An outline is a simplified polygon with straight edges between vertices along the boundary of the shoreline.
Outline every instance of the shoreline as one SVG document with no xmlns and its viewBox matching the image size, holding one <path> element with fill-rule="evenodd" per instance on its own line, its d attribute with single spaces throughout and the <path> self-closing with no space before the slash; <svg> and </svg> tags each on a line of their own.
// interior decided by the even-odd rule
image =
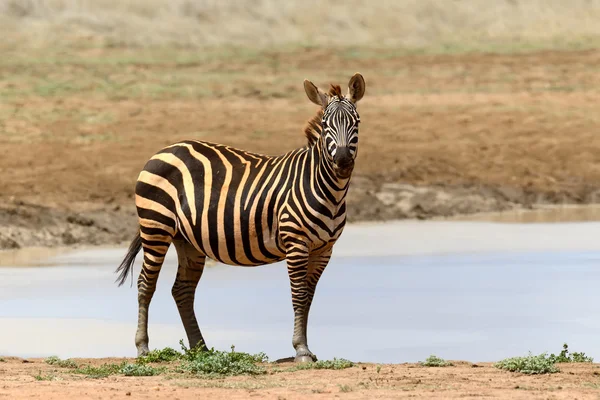
<svg viewBox="0 0 600 400">
<path fill-rule="evenodd" d="M 516 222 L 559 222 L 600 220 L 600 204 L 593 202 L 558 201 L 552 197 L 539 194 L 536 202 L 531 202 L 532 195 L 508 196 L 504 190 L 475 187 L 414 186 L 403 184 L 384 184 L 375 189 L 365 179 L 358 177 L 348 197 L 348 226 L 404 220 Z M 47 206 L 38 203 L 12 199 L 0 200 L 0 250 L 10 250 L 29 249 L 34 252 L 43 249 L 74 249 L 90 247 L 117 246 L 128 244 L 136 229 L 135 204 L 108 204 L 97 202 Z"/>
<path fill-rule="evenodd" d="M 580 235 L 590 235 L 590 226 L 584 223 L 600 222 L 600 205 L 554 205 L 542 204 L 529 207 L 517 207 L 507 210 L 433 217 L 426 219 L 411 218 L 380 220 L 361 220 L 349 222 L 336 247 L 336 256 L 344 257 L 411 256 L 457 253 L 489 252 L 514 250 L 531 251 L 545 251 L 556 249 L 585 251 L 597 248 L 593 241 L 577 239 Z M 62 261 L 71 262 L 102 258 L 107 254 L 115 258 L 115 251 L 119 252 L 118 258 L 125 254 L 125 250 L 130 244 L 128 232 L 113 236 L 97 222 L 82 227 L 75 225 L 74 230 L 84 240 L 67 244 L 60 242 L 61 237 L 41 236 L 48 239 L 48 246 L 38 242 L 30 246 L 0 249 L 0 267 L 42 267 L 55 265 L 64 256 L 68 257 Z M 552 241 L 554 247 L 544 246 L 545 241 L 537 238 L 558 229 L 550 225 L 562 224 L 559 229 L 574 235 Z M 72 228 L 72 222 L 47 227 L 44 233 Z M 377 246 L 366 249 L 359 245 L 373 237 L 380 237 Z M 135 216 L 130 219 L 118 219 L 122 226 L 131 221 L 126 230 L 133 230 Z M 38 228 L 20 227 L 18 231 L 21 235 L 31 232 L 40 233 Z M 108 217 L 96 209 L 95 214 L 104 216 L 104 223 L 120 216 Z M 207 265 L 220 265 L 215 261 L 207 259 Z M 94 233 L 99 231 L 100 236 L 93 238 Z M 85 220 L 87 214 L 78 217 Z M 34 240 L 40 236 L 31 236 Z M 447 242 L 452 245 L 441 245 Z"/>
</svg>

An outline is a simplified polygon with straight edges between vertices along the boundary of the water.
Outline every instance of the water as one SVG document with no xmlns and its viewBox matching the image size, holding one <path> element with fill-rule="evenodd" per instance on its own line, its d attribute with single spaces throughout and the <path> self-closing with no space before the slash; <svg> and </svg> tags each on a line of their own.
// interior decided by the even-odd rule
<svg viewBox="0 0 600 400">
<path fill-rule="evenodd" d="M 345 231 L 319 284 L 309 323 L 309 345 L 320 358 L 344 357 L 357 361 L 382 362 L 415 362 L 433 354 L 449 359 L 492 361 L 529 352 L 558 351 L 566 341 L 572 350 L 600 358 L 600 294 L 597 288 L 600 281 L 600 244 L 597 239 L 600 223 L 521 224 L 445 221 L 351 225 Z M 60 253 L 29 261 L 29 266 L 0 267 L 0 354 L 29 357 L 55 355 L 69 357 L 134 356 L 137 304 L 135 287 L 116 287 L 114 271 L 126 249 L 95 249 L 71 253 Z M 196 308 L 201 327 L 209 346 L 225 350 L 235 343 L 237 350 L 252 352 L 264 351 L 273 359 L 292 356 L 291 338 L 293 322 L 287 272 L 283 263 L 255 268 L 243 268 L 218 265 L 207 268 L 198 288 Z M 170 251 L 150 309 L 150 347 L 179 347 L 178 341 L 185 336 L 170 290 L 176 272 L 175 253 Z M 22 263 L 24 259 L 5 253 Z M 134 272 L 139 271 L 140 256 Z"/>
</svg>

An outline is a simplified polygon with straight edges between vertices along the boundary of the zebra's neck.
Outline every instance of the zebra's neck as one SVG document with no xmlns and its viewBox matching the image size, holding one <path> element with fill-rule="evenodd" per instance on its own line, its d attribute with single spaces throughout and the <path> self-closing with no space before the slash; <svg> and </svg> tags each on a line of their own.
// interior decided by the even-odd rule
<svg viewBox="0 0 600 400">
<path fill-rule="evenodd" d="M 312 170 L 307 183 L 311 186 L 311 192 L 315 194 L 316 199 L 326 208 L 330 211 L 333 218 L 339 217 L 339 212 L 345 209 L 345 200 L 347 192 L 349 186 L 350 178 L 341 180 L 335 175 L 332 162 L 325 152 L 325 147 L 322 139 L 320 139 L 311 148 L 308 154 L 310 168 Z"/>
</svg>

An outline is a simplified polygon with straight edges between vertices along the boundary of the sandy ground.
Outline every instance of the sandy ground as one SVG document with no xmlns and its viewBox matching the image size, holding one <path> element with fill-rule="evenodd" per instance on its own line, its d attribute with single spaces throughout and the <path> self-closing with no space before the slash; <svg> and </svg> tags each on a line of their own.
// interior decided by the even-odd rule
<svg viewBox="0 0 600 400">
<path fill-rule="evenodd" d="M 349 197 L 349 221 L 427 218 L 512 209 L 536 204 L 595 203 L 600 185 L 600 141 L 598 135 L 599 75 L 594 67 L 600 60 L 600 51 L 539 52 L 526 54 L 402 55 L 381 51 L 349 53 L 314 49 L 252 54 L 205 55 L 182 51 L 164 54 L 144 50 L 94 49 L 65 53 L 14 53 L 0 62 L 0 154 L 1 162 L 0 187 L 0 248 L 120 243 L 128 240 L 135 229 L 132 187 L 145 161 L 164 145 L 190 138 L 216 141 L 268 154 L 279 154 L 304 144 L 301 128 L 315 110 L 302 91 L 302 79 L 309 78 L 322 87 L 331 82 L 344 84 L 353 72 L 360 71 L 367 80 L 367 94 L 359 106 L 362 120 L 360 151 Z"/>
<path fill-rule="evenodd" d="M 185 400 L 198 398 L 231 399 L 263 398 L 268 399 L 342 398 L 346 399 L 401 398 L 451 399 L 466 398 L 531 399 L 597 399 L 600 395 L 600 366 L 596 364 L 559 364 L 560 372 L 555 374 L 532 376 L 498 370 L 490 363 L 476 364 L 458 361 L 449 367 L 423 367 L 417 364 L 376 365 L 372 364 L 358 364 L 351 368 L 339 371 L 327 370 L 313 370 L 289 372 L 270 372 L 265 376 L 216 379 L 197 378 L 174 373 L 152 377 L 136 377 L 114 376 L 96 379 L 72 373 L 67 369 L 50 366 L 40 359 L 25 360 L 7 357 L 0 365 L 0 398 L 13 399 L 37 398 L 48 399 L 101 399 L 132 398 L 147 399 L 164 398 Z M 104 363 L 119 363 L 124 359 L 75 359 L 79 365 L 100 365 Z M 277 364 L 277 369 L 285 369 L 293 364 Z"/>
</svg>

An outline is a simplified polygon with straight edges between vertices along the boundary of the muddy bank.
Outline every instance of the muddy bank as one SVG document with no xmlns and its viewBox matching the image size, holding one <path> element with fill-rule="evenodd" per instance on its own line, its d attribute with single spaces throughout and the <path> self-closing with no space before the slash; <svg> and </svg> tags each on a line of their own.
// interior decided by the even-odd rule
<svg viewBox="0 0 600 400">
<path fill-rule="evenodd" d="M 398 183 L 377 183 L 363 177 L 355 177 L 348 199 L 348 222 L 371 221 L 381 221 L 397 219 L 426 219 L 521 209 L 546 204 L 581 204 L 594 203 L 596 193 L 592 192 L 585 196 L 573 194 L 533 193 L 518 189 L 465 186 L 416 186 Z M 51 207 L 36 203 L 13 200 L 0 202 L 0 249 L 16 249 L 26 247 L 71 247 L 95 245 L 116 245 L 128 242 L 135 232 L 136 226 L 135 208 L 131 200 L 129 204 L 109 205 L 95 203 L 66 205 Z"/>
<path fill-rule="evenodd" d="M 63 207 L 48 207 L 43 205 L 20 201 L 0 203 L 0 249 L 17 249 L 25 247 L 61 247 L 65 246 L 118 244 L 130 240 L 135 232 L 135 210 L 133 206 L 129 207 L 96 205 L 79 206 L 75 208 Z"/>
</svg>

